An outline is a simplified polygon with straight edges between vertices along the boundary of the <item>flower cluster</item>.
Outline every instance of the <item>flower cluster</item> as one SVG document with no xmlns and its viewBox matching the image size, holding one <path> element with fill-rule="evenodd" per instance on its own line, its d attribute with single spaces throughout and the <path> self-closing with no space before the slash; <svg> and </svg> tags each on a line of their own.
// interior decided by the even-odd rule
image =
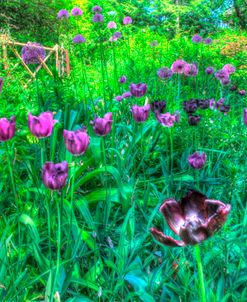
<svg viewBox="0 0 247 302">
<path fill-rule="evenodd" d="M 22 56 L 22 60 L 26 63 L 24 64 L 38 64 L 40 63 L 40 59 L 43 60 L 45 59 L 46 55 L 45 49 L 38 43 L 34 42 L 29 42 L 22 48 L 21 52 Z"/>
<path fill-rule="evenodd" d="M 223 66 L 223 68 L 217 71 L 216 70 L 215 76 L 220 82 L 223 85 L 227 85 L 231 82 L 230 79 L 230 75 L 234 73 L 236 69 L 235 68 L 234 66 L 230 64 L 227 64 Z"/>
<path fill-rule="evenodd" d="M 199 34 L 195 34 L 192 38 L 192 42 L 197 43 L 205 42 L 203 43 L 207 45 L 212 44 L 212 42 L 213 42 L 211 38 L 207 38 L 203 39 Z"/>
<path fill-rule="evenodd" d="M 69 18 L 69 13 L 66 9 L 62 9 L 58 12 L 57 17 L 58 19 L 62 19 L 66 18 L 65 19 Z M 83 13 L 83 11 L 78 7 L 74 7 L 71 11 L 71 15 L 75 17 L 81 16 Z"/>
</svg>

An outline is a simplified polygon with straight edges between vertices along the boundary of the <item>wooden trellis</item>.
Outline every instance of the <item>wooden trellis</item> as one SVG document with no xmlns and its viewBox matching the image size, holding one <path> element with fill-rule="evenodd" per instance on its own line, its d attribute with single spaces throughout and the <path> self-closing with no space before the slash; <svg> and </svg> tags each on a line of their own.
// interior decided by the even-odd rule
<svg viewBox="0 0 247 302">
<path fill-rule="evenodd" d="M 3 66 L 5 70 L 9 70 L 9 63 L 8 50 L 11 50 L 23 66 L 31 78 L 28 80 L 27 84 L 33 80 L 36 76 L 38 72 L 41 68 L 44 68 L 50 76 L 53 76 L 52 72 L 47 64 L 47 60 L 54 54 L 56 65 L 56 69 L 59 76 L 65 76 L 65 75 L 69 76 L 70 72 L 69 55 L 68 50 L 64 49 L 63 44 L 61 47 L 57 44 L 53 47 L 38 46 L 32 45 L 32 47 L 37 47 L 37 48 L 41 47 L 47 51 L 45 59 L 38 57 L 39 63 L 33 73 L 28 66 L 23 60 L 16 48 L 21 46 L 22 47 L 28 45 L 28 44 L 12 41 L 9 37 L 5 35 L 0 35 L 0 44 L 2 45 L 3 59 Z M 17 63 L 12 70 L 16 68 L 19 63 Z"/>
</svg>

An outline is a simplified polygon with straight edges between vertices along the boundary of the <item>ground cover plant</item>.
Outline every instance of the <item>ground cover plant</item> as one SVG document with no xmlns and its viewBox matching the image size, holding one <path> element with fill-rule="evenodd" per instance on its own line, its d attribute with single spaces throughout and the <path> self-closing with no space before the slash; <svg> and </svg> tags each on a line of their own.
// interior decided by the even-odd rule
<svg viewBox="0 0 247 302">
<path fill-rule="evenodd" d="M 209 3 L 205 1 L 151 1 L 114 1 L 110 2 L 98 1 L 42 1 L 5 1 L 0 9 L 2 46 L 5 38 L 23 43 L 15 48 L 20 57 L 8 48 L 7 57 L 2 51 L 0 59 L 0 159 L 0 301 L 62 301 L 73 302 L 106 301 L 181 301 L 186 302 L 207 301 L 247 301 L 247 245 L 246 136 L 247 130 L 246 75 L 247 43 L 245 9 L 241 1 Z M 52 55 L 46 60 L 48 49 L 56 44 L 68 51 L 70 71 L 66 73 L 64 52 L 58 69 L 56 57 Z M 40 63 L 42 67 L 32 80 L 21 61 L 34 73 Z M 41 63 L 47 64 L 51 73 Z"/>
</svg>

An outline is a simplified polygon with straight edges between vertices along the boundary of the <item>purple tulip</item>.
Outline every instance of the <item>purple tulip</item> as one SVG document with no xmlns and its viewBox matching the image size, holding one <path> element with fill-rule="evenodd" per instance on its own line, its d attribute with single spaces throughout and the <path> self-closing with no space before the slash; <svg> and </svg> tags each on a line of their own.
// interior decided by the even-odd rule
<svg viewBox="0 0 247 302">
<path fill-rule="evenodd" d="M 247 126 L 247 108 L 244 108 L 243 117 L 244 124 Z"/>
<path fill-rule="evenodd" d="M 4 81 L 2 77 L 0 77 L 0 93 L 1 93 L 3 86 Z"/>
<path fill-rule="evenodd" d="M 83 14 L 82 10 L 78 7 L 74 7 L 71 12 L 72 16 L 81 16 Z"/>
<path fill-rule="evenodd" d="M 205 71 L 205 73 L 209 75 L 214 73 L 214 68 L 212 67 L 207 67 Z"/>
<path fill-rule="evenodd" d="M 183 60 L 179 59 L 177 60 L 172 64 L 171 69 L 173 73 L 177 73 L 180 74 L 184 73 L 184 68 L 187 63 Z"/>
<path fill-rule="evenodd" d="M 55 164 L 52 162 L 47 162 L 43 165 L 42 174 L 42 179 L 44 184 L 48 189 L 55 190 L 59 190 L 63 188 L 65 186 L 68 175 L 68 163 L 66 161 L 59 163 Z"/>
<path fill-rule="evenodd" d="M 174 113 L 173 115 L 168 112 L 164 114 L 162 114 L 158 112 L 156 114 L 156 118 L 158 122 L 162 125 L 166 127 L 172 127 L 176 121 L 176 116 Z"/>
<path fill-rule="evenodd" d="M 98 13 L 102 12 L 102 8 L 99 6 L 97 5 L 93 7 L 92 10 L 93 13 Z"/>
<path fill-rule="evenodd" d="M 166 102 L 164 101 L 155 101 L 151 103 L 151 107 L 152 111 L 156 114 L 157 113 L 161 113 L 165 110 L 166 106 Z"/>
<path fill-rule="evenodd" d="M 67 10 L 66 9 L 62 9 L 58 12 L 57 17 L 58 19 L 67 18 L 69 18 L 69 14 Z"/>
<path fill-rule="evenodd" d="M 220 80 L 221 85 L 224 86 L 225 86 L 231 83 L 231 80 L 226 78 L 227 79 L 224 79 Z"/>
<path fill-rule="evenodd" d="M 190 166 L 195 169 L 200 169 L 205 165 L 206 159 L 206 154 L 204 152 L 200 153 L 201 152 L 196 152 L 194 153 L 188 157 L 188 161 Z"/>
<path fill-rule="evenodd" d="M 135 104 L 134 106 L 133 104 L 131 111 L 132 111 L 132 115 L 136 122 L 140 122 L 140 123 L 145 121 L 149 118 L 148 117 L 151 107 L 149 104 L 143 106 L 139 106 Z"/>
<path fill-rule="evenodd" d="M 191 99 L 187 101 L 184 101 L 183 104 L 183 108 L 186 113 L 194 113 L 197 109 L 198 106 L 197 101 L 196 99 Z"/>
<path fill-rule="evenodd" d="M 197 100 L 197 102 L 198 108 L 203 109 L 208 109 L 210 105 L 210 100 L 208 99 L 204 100 Z"/>
<path fill-rule="evenodd" d="M 1 118 L 0 121 L 0 141 L 5 141 L 9 140 L 15 135 L 16 127 L 16 120 L 15 116 L 12 116 L 9 121 L 7 118 Z"/>
<path fill-rule="evenodd" d="M 116 23 L 112 21 L 110 21 L 107 26 L 109 29 L 116 29 L 117 27 Z"/>
<path fill-rule="evenodd" d="M 36 116 L 34 116 L 30 113 L 28 113 L 28 126 L 32 134 L 38 138 L 42 138 L 50 136 L 52 132 L 54 124 L 58 121 L 57 120 L 53 120 L 53 113 L 51 112 L 43 112 L 45 113 L 41 113 L 38 117 Z"/>
<path fill-rule="evenodd" d="M 147 85 L 145 83 L 141 83 L 137 84 L 131 83 L 131 85 L 129 87 L 130 91 L 132 95 L 139 98 L 145 95 L 147 90 Z"/>
<path fill-rule="evenodd" d="M 202 38 L 199 34 L 195 34 L 192 38 L 192 41 L 196 43 L 198 43 L 202 42 L 203 39 Z"/>
<path fill-rule="evenodd" d="M 170 78 L 173 74 L 172 70 L 167 67 L 163 67 L 161 68 L 157 71 L 157 73 L 158 77 L 162 79 Z"/>
<path fill-rule="evenodd" d="M 208 45 L 211 44 L 212 44 L 212 39 L 211 38 L 207 38 L 204 40 L 204 44 Z"/>
<path fill-rule="evenodd" d="M 128 16 L 126 16 L 125 18 L 124 16 L 123 23 L 125 25 L 133 23 L 132 22 L 132 18 Z"/>
<path fill-rule="evenodd" d="M 104 22 L 104 16 L 101 14 L 96 13 L 93 17 L 92 20 L 94 23 Z"/>
<path fill-rule="evenodd" d="M 228 105 L 222 105 L 219 107 L 219 111 L 224 113 L 226 115 L 230 110 L 230 106 Z"/>
<path fill-rule="evenodd" d="M 74 155 L 83 155 L 87 149 L 89 145 L 90 141 L 89 135 L 87 133 L 85 129 L 78 129 L 80 130 L 73 131 L 63 130 L 63 135 L 65 143 L 66 149 L 71 153 Z"/>
<path fill-rule="evenodd" d="M 122 84 L 126 83 L 127 79 L 125 75 L 121 76 L 118 81 L 118 82 Z"/>
<path fill-rule="evenodd" d="M 194 64 L 190 64 L 186 63 L 184 67 L 184 74 L 187 76 L 196 76 L 198 74 L 198 70 L 196 65 Z"/>
<path fill-rule="evenodd" d="M 127 91 L 128 92 L 124 92 L 122 95 L 122 98 L 130 98 L 132 96 L 131 92 Z"/>
<path fill-rule="evenodd" d="M 227 64 L 223 66 L 222 70 L 228 73 L 229 74 L 233 74 L 236 70 L 234 66 L 230 64 Z"/>
<path fill-rule="evenodd" d="M 115 97 L 115 99 L 117 102 L 121 102 L 123 98 L 122 96 L 118 95 Z"/>
<path fill-rule="evenodd" d="M 99 136 L 104 136 L 108 134 L 111 131 L 112 127 L 112 113 L 110 112 L 108 113 L 106 113 L 103 118 L 96 117 L 93 119 L 95 120 L 90 123 L 95 126 L 93 128 L 95 133 L 95 134 Z"/>
<path fill-rule="evenodd" d="M 238 91 L 239 95 L 244 96 L 246 95 L 246 90 L 240 90 Z"/>
<path fill-rule="evenodd" d="M 73 41 L 74 44 L 79 44 L 87 42 L 86 41 L 84 37 L 80 34 L 79 34 L 75 36 L 72 41 Z"/>
<path fill-rule="evenodd" d="M 225 204 L 217 200 L 211 200 L 201 193 L 193 190 L 183 197 L 179 203 L 175 199 L 171 198 L 165 200 L 160 208 L 160 210 L 171 230 L 183 240 L 176 240 L 166 235 L 163 232 L 153 227 L 149 229 L 154 238 L 162 244 L 174 247 L 179 247 L 187 245 L 195 245 L 208 238 L 220 229 L 225 222 L 230 211 L 231 207 L 229 204 Z"/>
</svg>

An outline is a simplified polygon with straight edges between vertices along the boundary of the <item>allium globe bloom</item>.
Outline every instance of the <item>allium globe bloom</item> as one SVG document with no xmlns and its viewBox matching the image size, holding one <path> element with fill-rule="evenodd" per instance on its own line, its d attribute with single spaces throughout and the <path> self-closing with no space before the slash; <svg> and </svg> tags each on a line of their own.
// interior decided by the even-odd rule
<svg viewBox="0 0 247 302">
<path fill-rule="evenodd" d="M 214 68 L 212 67 L 207 67 L 205 71 L 205 73 L 209 75 L 214 73 Z"/>
<path fill-rule="evenodd" d="M 133 97 L 134 96 L 139 98 L 145 95 L 147 91 L 147 87 L 148 88 L 146 84 L 144 83 L 140 83 L 136 84 L 132 83 L 131 84 L 129 87 L 130 91 Z"/>
<path fill-rule="evenodd" d="M 163 67 L 161 68 L 157 71 L 157 73 L 158 77 L 162 79 L 170 78 L 173 74 L 172 70 L 167 67 Z"/>
<path fill-rule="evenodd" d="M 122 95 L 122 98 L 130 98 L 132 96 L 131 92 L 127 91 L 128 92 L 124 92 Z"/>
<path fill-rule="evenodd" d="M 184 72 L 184 68 L 187 63 L 183 60 L 179 59 L 177 60 L 172 64 L 171 69 L 173 73 L 183 74 L 182 73 Z"/>
<path fill-rule="evenodd" d="M 236 70 L 234 66 L 230 64 L 227 64 L 223 66 L 222 70 L 228 73 L 229 74 L 233 74 Z"/>
<path fill-rule="evenodd" d="M 1 93 L 3 86 L 4 81 L 2 77 L 0 77 L 0 93 Z"/>
<path fill-rule="evenodd" d="M 161 113 L 165 110 L 166 106 L 166 102 L 164 101 L 155 101 L 151 103 L 151 108 L 154 113 Z"/>
<path fill-rule="evenodd" d="M 211 44 L 212 44 L 212 39 L 211 38 L 207 38 L 204 40 L 204 44 L 208 45 Z"/>
<path fill-rule="evenodd" d="M 42 172 L 42 179 L 44 184 L 48 189 L 55 190 L 59 190 L 63 188 L 65 186 L 68 175 L 68 164 L 65 160 L 63 162 L 55 164 L 52 162 L 47 162 L 43 165 Z"/>
<path fill-rule="evenodd" d="M 101 14 L 97 13 L 93 16 L 92 20 L 95 24 L 96 23 L 104 22 L 104 16 Z"/>
<path fill-rule="evenodd" d="M 198 43 L 202 42 L 203 39 L 202 38 L 199 34 L 195 34 L 192 38 L 192 40 L 194 43 Z"/>
<path fill-rule="evenodd" d="M 0 121 L 0 141 L 7 141 L 11 139 L 15 134 L 16 128 L 16 120 L 15 116 L 12 116 L 9 121 L 7 118 L 1 118 Z"/>
<path fill-rule="evenodd" d="M 244 108 L 243 115 L 243 120 L 245 125 L 247 126 L 247 108 Z"/>
<path fill-rule="evenodd" d="M 125 18 L 124 16 L 123 23 L 125 25 L 133 23 L 132 22 L 132 18 L 130 16 L 126 16 Z"/>
<path fill-rule="evenodd" d="M 29 111 L 28 116 L 28 126 L 30 130 L 30 131 L 34 136 L 38 138 L 42 138 L 50 136 L 52 132 L 54 124 L 58 121 L 57 120 L 53 120 L 53 113 L 51 112 L 44 112 L 39 115 L 40 116 L 36 116 L 32 115 Z"/>
<path fill-rule="evenodd" d="M 187 76 L 196 76 L 198 74 L 198 70 L 196 65 L 194 64 L 190 64 L 186 63 L 184 67 L 184 74 Z"/>
<path fill-rule="evenodd" d="M 188 157 L 188 162 L 189 164 L 192 168 L 197 170 L 202 168 L 205 165 L 206 159 L 207 158 L 205 153 L 204 152 L 200 153 L 201 152 L 196 152 L 194 153 Z"/>
<path fill-rule="evenodd" d="M 219 70 L 215 73 L 215 77 L 219 80 L 221 80 L 228 79 L 229 77 L 229 73 L 225 70 L 221 70 L 223 69 Z"/>
<path fill-rule="evenodd" d="M 117 102 L 121 102 L 123 98 L 122 96 L 118 95 L 114 97 L 116 98 L 115 99 Z"/>
<path fill-rule="evenodd" d="M 209 238 L 221 228 L 225 222 L 230 211 L 231 207 L 229 204 L 225 204 L 218 200 L 213 200 L 209 199 L 203 194 L 194 190 L 189 192 L 178 202 L 172 198 L 166 199 L 160 207 L 160 211 L 164 217 L 168 225 L 173 232 L 181 238 L 181 240 L 176 240 L 171 237 L 166 235 L 163 232 L 153 227 L 149 229 L 154 238 L 162 244 L 172 247 L 178 247 L 197 244 Z"/>
<path fill-rule="evenodd" d="M 220 83 L 223 85 L 221 86 L 225 86 L 231 83 L 231 80 L 229 78 L 227 79 L 228 78 L 220 80 Z"/>
<path fill-rule="evenodd" d="M 116 23 L 112 21 L 110 21 L 107 26 L 109 29 L 116 29 L 117 27 Z"/>
<path fill-rule="evenodd" d="M 86 41 L 84 37 L 80 34 L 79 34 L 75 36 L 72 41 L 73 41 L 74 44 L 79 44 L 87 42 Z"/>
<path fill-rule="evenodd" d="M 113 37 L 117 39 L 121 38 L 122 36 L 121 32 L 114 32 Z"/>
<path fill-rule="evenodd" d="M 168 112 L 164 114 L 162 114 L 158 112 L 156 112 L 156 118 L 159 123 L 163 126 L 168 127 L 172 127 L 176 121 L 177 119 L 176 120 L 176 116 L 174 113 L 173 115 Z"/>
<path fill-rule="evenodd" d="M 93 119 L 95 120 L 90 123 L 95 126 L 93 128 L 95 133 L 95 134 L 99 136 L 105 136 L 111 131 L 112 127 L 112 113 L 110 112 L 108 113 L 106 113 L 103 118 L 96 117 Z"/>
<path fill-rule="evenodd" d="M 57 17 L 58 19 L 67 18 L 69 18 L 69 14 L 67 10 L 66 9 L 62 9 L 58 12 Z"/>
<path fill-rule="evenodd" d="M 115 42 L 119 39 L 117 38 L 113 36 L 112 35 L 109 39 L 110 42 Z"/>
<path fill-rule="evenodd" d="M 131 111 L 132 111 L 132 115 L 136 122 L 140 122 L 138 123 L 145 122 L 148 118 L 148 116 L 151 108 L 150 104 L 145 105 L 143 106 L 139 106 L 135 104 L 134 106 L 133 104 Z"/>
<path fill-rule="evenodd" d="M 197 101 L 196 99 L 191 99 L 187 101 L 184 101 L 183 104 L 183 108 L 186 113 L 193 113 L 197 110 L 198 106 Z"/>
<path fill-rule="evenodd" d="M 39 43 L 33 42 L 29 42 L 22 48 L 21 52 L 22 54 L 22 58 L 26 65 L 27 64 L 38 64 L 40 63 L 40 59 L 44 60 L 46 56 L 46 54 L 45 50 Z"/>
<path fill-rule="evenodd" d="M 78 7 L 74 7 L 71 12 L 72 16 L 81 16 L 83 14 L 82 10 Z"/>
<path fill-rule="evenodd" d="M 127 79 L 128 78 L 124 75 L 120 77 L 118 81 L 118 82 L 122 84 L 126 83 Z"/>
<path fill-rule="evenodd" d="M 75 131 L 73 131 L 63 130 L 63 135 L 65 143 L 66 149 L 71 153 L 74 155 L 83 155 L 87 149 L 89 145 L 90 141 L 89 135 L 87 133 L 85 129 L 79 129 Z"/>
<path fill-rule="evenodd" d="M 201 120 L 201 117 L 198 115 L 189 115 L 188 117 L 188 121 L 189 125 L 194 126 L 198 125 Z"/>
<path fill-rule="evenodd" d="M 98 13 L 102 12 L 102 8 L 99 6 L 97 5 L 93 7 L 92 10 L 93 13 Z"/>
<path fill-rule="evenodd" d="M 239 90 L 238 94 L 239 92 L 239 95 L 244 96 L 246 95 L 246 90 Z"/>
</svg>

